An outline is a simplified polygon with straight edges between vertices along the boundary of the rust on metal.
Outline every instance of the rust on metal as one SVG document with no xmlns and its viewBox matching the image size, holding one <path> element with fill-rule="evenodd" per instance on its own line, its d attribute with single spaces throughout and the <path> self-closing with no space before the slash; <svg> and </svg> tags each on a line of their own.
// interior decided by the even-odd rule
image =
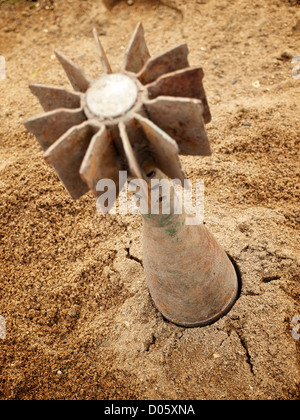
<svg viewBox="0 0 300 420">
<path fill-rule="evenodd" d="M 38 98 L 46 113 L 25 121 L 26 128 L 33 133 L 45 151 L 43 158 L 54 167 L 55 171 L 72 198 L 77 199 L 90 190 L 98 198 L 104 199 L 101 181 L 111 180 L 118 195 L 127 179 L 120 178 L 120 171 L 127 171 L 128 177 L 146 180 L 148 184 L 141 187 L 142 195 L 153 198 L 152 194 L 160 193 L 160 188 L 152 187 L 151 180 L 178 179 L 182 182 L 186 179 L 178 155 L 193 155 L 208 156 L 212 153 L 204 124 L 212 120 L 203 84 L 203 71 L 201 67 L 190 68 L 188 61 L 188 46 L 182 43 L 151 59 L 147 46 L 142 25 L 138 24 L 126 50 L 122 69 L 114 74 L 96 31 L 93 31 L 104 72 L 95 80 L 89 80 L 78 66 L 60 52 L 55 52 L 76 92 L 45 85 L 31 84 L 30 89 Z M 170 195 L 169 214 L 163 214 L 163 196 L 159 195 L 159 213 L 152 214 L 148 205 L 148 214 L 143 214 L 144 269 L 150 292 L 156 306 L 167 319 L 182 326 L 200 326 L 213 322 L 229 310 L 236 298 L 238 286 L 236 273 L 227 255 L 203 224 L 189 226 L 184 210 L 180 215 L 175 210 L 176 191 L 172 188 Z M 110 200 L 109 207 L 115 203 Z"/>
<path fill-rule="evenodd" d="M 203 105 L 203 118 L 205 123 L 209 123 L 211 120 L 211 116 L 209 107 L 202 81 L 204 75 L 203 70 L 200 66 L 196 68 L 191 68 L 179 70 L 175 72 L 163 75 L 153 83 L 147 87 L 150 99 L 154 99 L 159 96 L 164 96 L 166 95 L 176 97 L 184 97 L 200 99 Z"/>
<path fill-rule="evenodd" d="M 82 109 L 68 110 L 70 109 L 57 109 L 48 112 L 39 116 L 28 119 L 25 123 L 26 128 L 35 135 L 42 148 L 45 150 L 49 147 L 58 139 L 69 129 L 81 123 L 87 119 Z"/>
<path fill-rule="evenodd" d="M 96 30 L 96 28 L 94 28 L 93 31 L 94 39 L 95 39 L 101 62 L 104 70 L 106 74 L 111 74 L 112 72 L 112 70 L 109 62 L 104 49 L 102 45 Z"/>
<path fill-rule="evenodd" d="M 141 170 L 137 162 L 132 146 L 128 137 L 128 136 L 124 122 L 120 122 L 119 125 L 119 130 L 122 141 L 123 148 L 128 162 L 130 172 L 132 177 L 137 178 L 143 179 L 142 171 Z"/>
<path fill-rule="evenodd" d="M 68 151 L 67 164 L 76 155 L 76 163 L 73 168 L 81 167 L 79 176 L 96 196 L 95 185 L 108 172 L 115 181 L 117 170 L 128 170 L 131 176 L 145 178 L 144 163 L 150 159 L 171 178 L 175 177 L 181 180 L 185 177 L 180 164 L 179 154 L 201 155 L 206 156 L 211 153 L 204 124 L 211 119 L 202 80 L 203 76 L 202 68 L 190 68 L 188 61 L 188 46 L 182 43 L 151 59 L 146 42 L 142 24 L 138 24 L 126 50 L 122 70 L 118 73 L 113 73 L 102 45 L 95 29 L 93 31 L 105 75 L 93 81 L 89 80 L 78 66 L 58 50 L 55 53 L 75 91 L 71 92 L 62 88 L 32 84 L 30 89 L 38 98 L 47 113 L 25 121 L 26 128 L 35 135 L 44 150 L 51 148 L 51 161 L 60 178 L 64 178 L 62 172 L 63 158 L 57 165 L 56 149 L 53 145 L 57 142 L 60 153 L 64 152 L 63 144 L 71 144 L 69 136 L 71 128 L 81 124 L 86 120 L 91 121 L 96 130 L 93 135 L 81 140 L 84 144 L 79 155 Z M 71 184 L 72 197 L 80 197 L 86 190 L 79 181 L 76 191 L 76 183 Z M 77 160 L 84 150 L 86 154 L 82 156 L 82 167 Z M 73 129 L 71 138 L 82 132 Z M 106 157 L 96 156 L 102 152 Z M 114 161 L 116 170 L 112 170 Z M 101 163 L 101 168 L 95 169 Z"/>
<path fill-rule="evenodd" d="M 34 84 L 30 83 L 29 87 L 32 93 L 37 97 L 45 112 L 57 109 L 58 108 L 64 108 L 73 109 L 80 108 L 81 99 L 81 95 L 79 93 L 68 91 L 62 88 L 58 87 L 41 84 Z"/>
<path fill-rule="evenodd" d="M 191 226 L 186 224 L 186 215 L 184 211 L 180 214 L 175 214 L 171 211 L 167 216 L 161 212 L 157 214 L 143 214 L 143 264 L 150 293 L 155 305 L 165 318 L 176 324 L 187 327 L 194 327 L 203 326 L 214 322 L 229 311 L 236 299 L 238 291 L 238 284 L 236 272 L 227 255 L 204 224 Z M 156 170 L 156 177 L 161 180 L 166 176 Z"/>
<path fill-rule="evenodd" d="M 119 185 L 119 171 L 123 170 L 119 154 L 116 148 L 109 132 L 103 126 L 92 138 L 83 160 L 79 171 L 82 179 L 89 187 L 93 194 L 97 197 L 101 196 L 101 191 L 97 190 L 97 184 L 99 180 L 106 179 L 110 179 L 115 183 L 117 190 L 122 189 L 123 185 Z"/>
<path fill-rule="evenodd" d="M 138 78 L 144 85 L 152 82 L 165 73 L 169 73 L 189 66 L 188 59 L 188 48 L 186 43 L 182 43 L 161 54 L 148 60 L 143 68 L 138 75 Z"/>
<path fill-rule="evenodd" d="M 138 73 L 143 67 L 150 57 L 150 54 L 145 40 L 143 27 L 141 23 L 139 23 L 136 28 L 134 32 L 125 54 L 123 67 L 123 71 L 133 72 L 134 73 Z"/>
<path fill-rule="evenodd" d="M 89 81 L 88 79 L 80 68 L 63 54 L 57 50 L 55 50 L 55 54 L 58 59 L 63 67 L 68 78 L 75 91 L 84 92 L 88 89 L 89 85 Z"/>
<path fill-rule="evenodd" d="M 178 155 L 178 147 L 176 141 L 171 138 L 167 133 L 162 130 L 151 121 L 150 120 L 139 115 L 135 115 L 135 117 L 142 127 L 146 136 L 150 143 L 154 152 L 153 157 L 156 163 L 158 168 L 170 178 L 179 179 L 183 183 L 185 176 L 182 170 L 180 161 Z"/>
<path fill-rule="evenodd" d="M 211 155 L 211 151 L 204 124 L 203 117 L 203 106 L 201 101 L 195 99 L 166 97 L 161 96 L 153 100 L 145 102 L 145 106 L 151 120 L 172 137 L 177 142 L 179 149 L 179 153 L 183 155 L 200 155 L 207 156 Z"/>
<path fill-rule="evenodd" d="M 86 193 L 89 189 L 86 183 L 82 181 L 79 171 L 84 157 L 92 137 L 96 133 L 94 128 L 87 120 L 83 123 L 71 128 L 53 144 L 48 148 L 44 155 L 44 159 L 49 163 L 53 165 L 60 179 L 71 196 L 71 197 L 75 199 Z"/>
</svg>

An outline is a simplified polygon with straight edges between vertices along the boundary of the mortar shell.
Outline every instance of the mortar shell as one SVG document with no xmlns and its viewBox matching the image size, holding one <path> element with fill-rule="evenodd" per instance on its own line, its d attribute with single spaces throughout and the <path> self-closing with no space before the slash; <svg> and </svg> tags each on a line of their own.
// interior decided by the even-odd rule
<svg viewBox="0 0 300 420">
<path fill-rule="evenodd" d="M 143 232 L 143 259 L 146 278 L 151 296 L 157 308 L 167 320 L 185 327 L 193 327 L 202 326 L 213 323 L 229 311 L 237 298 L 238 288 L 238 281 L 236 271 L 227 255 L 214 237 L 203 224 L 190 226 L 186 224 L 184 215 L 158 215 L 150 217 L 144 217 Z"/>
</svg>

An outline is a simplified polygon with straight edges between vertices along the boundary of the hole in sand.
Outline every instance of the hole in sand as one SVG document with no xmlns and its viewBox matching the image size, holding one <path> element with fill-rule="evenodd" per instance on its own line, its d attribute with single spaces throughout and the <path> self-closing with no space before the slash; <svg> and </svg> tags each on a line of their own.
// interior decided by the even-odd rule
<svg viewBox="0 0 300 420">
<path fill-rule="evenodd" d="M 236 272 L 238 283 L 238 290 L 236 299 L 234 303 L 227 313 L 231 310 L 235 303 L 239 298 L 241 294 L 242 286 L 242 278 L 240 269 L 234 258 L 229 254 L 227 252 L 227 256 L 228 256 L 230 260 L 233 265 Z"/>
</svg>

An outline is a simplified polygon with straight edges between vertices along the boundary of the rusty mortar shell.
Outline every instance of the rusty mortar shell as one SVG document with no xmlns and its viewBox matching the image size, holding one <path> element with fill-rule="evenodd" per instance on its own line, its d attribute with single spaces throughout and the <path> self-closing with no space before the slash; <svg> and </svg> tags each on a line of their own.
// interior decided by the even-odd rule
<svg viewBox="0 0 300 420">
<path fill-rule="evenodd" d="M 212 120 L 203 84 L 204 73 L 202 67 L 190 67 L 188 59 L 189 50 L 184 42 L 156 56 L 151 57 L 146 43 L 142 24 L 138 24 L 128 45 L 122 67 L 117 73 L 113 72 L 96 31 L 93 31 L 104 74 L 95 80 L 90 80 L 76 64 L 59 51 L 55 53 L 74 90 L 41 84 L 30 84 L 30 90 L 39 100 L 45 113 L 26 120 L 25 127 L 34 134 L 44 152 L 44 160 L 52 166 L 71 197 L 76 200 L 90 190 L 97 199 L 103 192 L 97 190 L 97 183 L 104 178 L 115 182 L 117 194 L 124 186 L 119 184 L 119 171 L 127 171 L 129 179 L 134 178 L 142 179 L 148 182 L 149 164 L 155 167 L 156 175 L 184 181 L 185 175 L 178 155 L 193 155 L 208 156 L 212 153 L 204 125 Z M 156 306 L 167 319 L 182 326 L 200 326 L 214 321 L 227 311 L 233 303 L 237 294 L 237 278 L 233 267 L 226 254 L 203 224 L 196 226 L 187 226 L 185 214 L 177 215 L 171 210 L 169 215 L 144 215 L 143 238 L 145 272 L 150 292 Z"/>
<path fill-rule="evenodd" d="M 173 199 L 174 190 L 170 195 L 170 210 L 168 214 L 163 214 L 161 206 L 158 214 L 143 214 L 143 261 L 145 274 L 150 293 L 156 307 L 166 319 L 178 325 L 186 327 L 198 327 L 212 323 L 228 312 L 236 300 L 238 292 L 238 279 L 234 266 L 225 252 L 203 223 L 192 225 L 187 225 L 187 215 L 184 210 L 179 214 L 174 214 Z M 159 170 L 155 169 L 155 178 L 161 179 L 166 178 Z"/>
</svg>

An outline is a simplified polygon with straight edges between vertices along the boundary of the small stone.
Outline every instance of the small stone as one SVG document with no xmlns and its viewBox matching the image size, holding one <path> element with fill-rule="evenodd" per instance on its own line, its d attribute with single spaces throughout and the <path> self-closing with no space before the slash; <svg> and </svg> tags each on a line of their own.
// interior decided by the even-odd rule
<svg viewBox="0 0 300 420">
<path fill-rule="evenodd" d="M 127 4 L 130 6 L 134 5 L 134 0 L 127 0 Z"/>
<path fill-rule="evenodd" d="M 251 123 L 247 121 L 246 121 L 242 123 L 243 126 L 247 126 L 250 127 L 251 125 Z"/>
</svg>

